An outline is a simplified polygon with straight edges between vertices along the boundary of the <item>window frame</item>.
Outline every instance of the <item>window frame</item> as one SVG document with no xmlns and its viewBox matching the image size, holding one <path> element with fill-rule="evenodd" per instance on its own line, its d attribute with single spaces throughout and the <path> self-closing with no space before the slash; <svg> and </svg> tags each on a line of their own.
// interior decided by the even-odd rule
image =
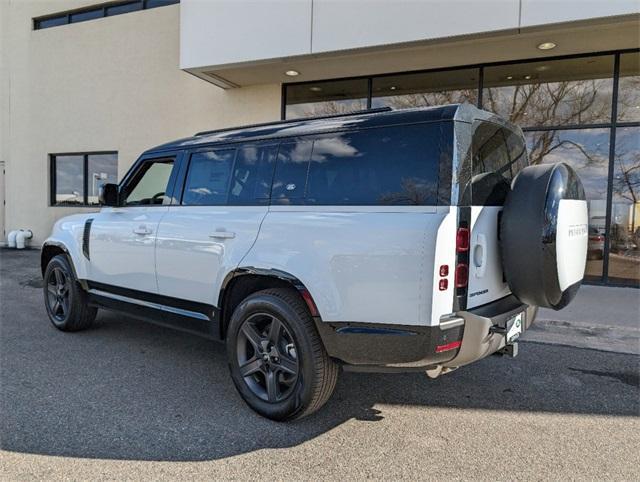
<svg viewBox="0 0 640 482">
<path fill-rule="evenodd" d="M 116 155 L 116 173 L 118 165 L 118 151 L 91 151 L 89 152 L 70 152 L 52 153 L 48 154 L 49 162 L 49 207 L 76 208 L 98 208 L 98 205 L 88 203 L 88 170 L 89 156 L 96 155 Z M 80 204 L 65 204 L 57 202 L 56 198 L 57 180 L 57 174 L 56 172 L 57 162 L 56 158 L 66 156 L 82 156 L 83 160 L 83 202 Z"/>
<path fill-rule="evenodd" d="M 89 21 L 130 13 L 156 8 L 179 4 L 181 0 L 167 0 L 170 2 L 163 5 L 149 5 L 148 0 L 119 0 L 101 4 L 95 4 L 80 8 L 63 11 L 32 18 L 32 30 L 40 30 Z M 140 3 L 140 9 L 112 14 L 108 14 L 109 9 L 114 7 L 128 5 L 126 4 Z M 101 15 L 94 18 L 72 21 L 72 16 L 81 13 L 101 10 Z M 56 25 L 42 26 L 42 22 L 55 19 L 64 19 L 64 22 Z"/>
<path fill-rule="evenodd" d="M 176 185 L 184 166 L 183 165 L 184 152 L 179 150 L 174 151 L 169 151 L 144 154 L 136 161 L 118 184 L 118 188 L 119 198 L 117 207 L 123 209 L 141 207 L 163 207 L 176 204 Z M 168 182 L 165 196 L 170 198 L 168 202 L 160 204 L 130 205 L 131 206 L 124 205 L 122 196 L 136 179 L 138 174 L 145 164 L 163 160 L 173 160 L 173 167 Z"/>
<path fill-rule="evenodd" d="M 236 144 L 228 144 L 226 145 L 215 145 L 208 148 L 198 149 L 188 151 L 184 157 L 184 173 L 180 179 L 178 192 L 179 192 L 178 206 L 187 207 L 201 207 L 205 206 L 214 207 L 219 207 L 228 206 L 229 193 L 232 176 L 235 169 L 235 165 L 237 160 L 237 156 L 240 146 Z M 230 174 L 226 184 L 226 195 L 225 202 L 221 204 L 184 204 L 184 197 L 188 179 L 192 164 L 193 156 L 203 153 L 218 151 L 230 151 L 233 150 L 233 158 L 230 169 Z"/>
</svg>

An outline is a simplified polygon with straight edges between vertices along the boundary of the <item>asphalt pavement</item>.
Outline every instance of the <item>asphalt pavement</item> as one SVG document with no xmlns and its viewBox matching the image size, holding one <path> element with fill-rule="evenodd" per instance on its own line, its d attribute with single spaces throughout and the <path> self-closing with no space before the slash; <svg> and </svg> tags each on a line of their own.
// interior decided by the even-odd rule
<svg viewBox="0 0 640 482">
<path fill-rule="evenodd" d="M 592 326 L 592 319 L 577 325 L 565 320 L 543 320 L 537 332 L 545 342 L 527 340 L 535 330 L 524 336 L 517 359 L 490 357 L 432 381 L 423 374 L 341 374 L 335 395 L 319 413 L 295 423 L 275 423 L 255 415 L 239 398 L 228 376 L 223 345 L 109 313 L 101 313 L 94 328 L 73 334 L 60 333 L 48 321 L 43 307 L 37 250 L 18 252 L 1 249 L 0 254 L 0 480 L 36 479 L 99 480 L 228 479 L 427 479 L 532 480 L 583 479 L 640 480 L 640 400 L 638 347 L 630 343 L 615 351 L 591 348 L 584 338 L 603 338 L 599 332 L 586 333 L 583 326 Z M 556 344 L 547 324 L 563 327 L 562 344 Z M 638 327 L 623 325 L 621 329 L 631 332 Z M 615 318 L 602 326 L 615 328 Z"/>
</svg>

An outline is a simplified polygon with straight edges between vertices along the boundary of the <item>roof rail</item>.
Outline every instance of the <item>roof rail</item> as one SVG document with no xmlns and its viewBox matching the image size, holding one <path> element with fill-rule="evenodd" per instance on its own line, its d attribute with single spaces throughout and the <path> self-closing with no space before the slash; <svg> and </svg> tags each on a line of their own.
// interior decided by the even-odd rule
<svg viewBox="0 0 640 482">
<path fill-rule="evenodd" d="M 389 106 L 385 107 L 375 108 L 355 111 L 347 113 L 325 115 L 319 116 L 274 121 L 262 123 L 218 129 L 198 132 L 194 136 L 199 136 L 222 132 L 248 128 L 262 127 L 266 126 L 291 123 L 296 122 L 312 120 L 317 120 L 353 116 L 357 115 L 378 113 L 392 111 L 393 109 Z"/>
</svg>

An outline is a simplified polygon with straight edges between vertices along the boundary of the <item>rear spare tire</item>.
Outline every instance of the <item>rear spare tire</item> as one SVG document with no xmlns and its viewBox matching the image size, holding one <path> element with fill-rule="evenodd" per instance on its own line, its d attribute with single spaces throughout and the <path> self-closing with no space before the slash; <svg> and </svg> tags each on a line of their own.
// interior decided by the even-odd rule
<svg viewBox="0 0 640 482">
<path fill-rule="evenodd" d="M 559 310 L 568 304 L 575 296 L 584 276 L 588 246 L 588 215 L 584 189 L 580 180 L 574 170 L 564 163 L 530 166 L 524 169 L 515 178 L 504 205 L 500 227 L 500 239 L 503 267 L 506 280 L 513 294 L 524 303 Z"/>
</svg>

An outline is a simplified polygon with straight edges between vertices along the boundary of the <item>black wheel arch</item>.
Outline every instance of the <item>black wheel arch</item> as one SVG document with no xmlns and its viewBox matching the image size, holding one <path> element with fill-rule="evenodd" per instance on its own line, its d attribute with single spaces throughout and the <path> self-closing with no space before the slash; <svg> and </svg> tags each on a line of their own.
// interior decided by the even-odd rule
<svg viewBox="0 0 640 482">
<path fill-rule="evenodd" d="M 320 316 L 315 302 L 306 286 L 295 276 L 282 270 L 250 267 L 241 267 L 229 272 L 223 280 L 219 294 L 217 305 L 220 309 L 220 339 L 225 339 L 228 324 L 235 309 L 244 299 L 253 293 L 267 289 L 278 288 L 285 288 L 294 289 L 300 296 L 313 318 L 319 321 Z"/>
</svg>

